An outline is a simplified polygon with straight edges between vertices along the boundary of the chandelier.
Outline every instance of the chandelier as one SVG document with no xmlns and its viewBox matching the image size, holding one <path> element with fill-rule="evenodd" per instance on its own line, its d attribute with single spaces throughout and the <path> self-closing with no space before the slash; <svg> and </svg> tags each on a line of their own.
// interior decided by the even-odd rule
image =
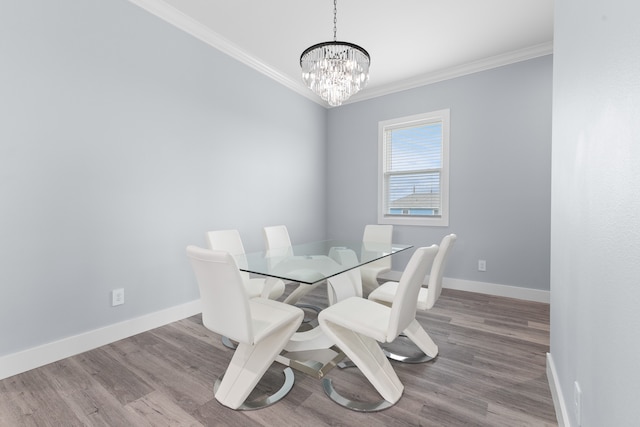
<svg viewBox="0 0 640 427">
<path fill-rule="evenodd" d="M 302 70 L 302 78 L 305 84 L 331 106 L 339 106 L 346 100 L 366 86 L 369 76 L 370 57 L 367 51 L 361 47 L 352 43 L 337 41 L 337 0 L 334 0 L 334 40 L 313 45 L 305 50 L 300 57 L 300 63 Z"/>
</svg>

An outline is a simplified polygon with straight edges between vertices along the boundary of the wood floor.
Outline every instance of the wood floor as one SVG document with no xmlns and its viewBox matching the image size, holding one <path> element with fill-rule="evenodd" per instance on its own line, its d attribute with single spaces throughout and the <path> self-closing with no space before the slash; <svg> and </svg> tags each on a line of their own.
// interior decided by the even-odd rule
<svg viewBox="0 0 640 427">
<path fill-rule="evenodd" d="M 200 316 L 196 316 L 125 339 L 67 359 L 0 381 L 0 426 L 358 426 L 553 426 L 557 424 L 545 370 L 545 359 L 549 344 L 549 305 L 545 304 L 445 289 L 436 306 L 428 312 L 418 312 L 418 319 L 439 346 L 440 354 L 434 361 L 417 365 L 392 363 L 405 387 L 403 397 L 394 407 L 381 412 L 364 415 L 338 406 L 325 397 L 320 380 L 296 372 L 296 383 L 290 394 L 276 404 L 262 410 L 239 412 L 223 407 L 213 397 L 213 381 L 224 372 L 233 352 L 223 347 L 219 337 L 202 327 Z M 357 369 L 335 369 L 327 375 L 342 394 L 363 400 L 380 398 Z M 275 363 L 262 380 L 261 389 L 277 387 L 281 381 L 281 365 Z M 304 301 L 321 304 L 325 301 L 324 290 L 320 288 Z"/>
</svg>

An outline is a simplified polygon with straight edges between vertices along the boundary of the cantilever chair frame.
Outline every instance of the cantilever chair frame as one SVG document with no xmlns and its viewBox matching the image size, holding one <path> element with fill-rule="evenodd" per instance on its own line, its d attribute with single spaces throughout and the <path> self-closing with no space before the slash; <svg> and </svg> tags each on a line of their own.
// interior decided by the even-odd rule
<svg viewBox="0 0 640 427">
<path fill-rule="evenodd" d="M 457 238 L 456 234 L 449 234 L 442 239 L 439 246 L 439 250 L 434 260 L 428 279 L 427 288 L 421 287 L 419 291 L 417 309 L 422 310 L 429 310 L 434 306 L 442 291 L 442 281 L 444 269 L 450 252 Z M 391 350 L 391 345 L 383 345 L 383 350 L 388 358 L 405 363 L 421 363 L 428 362 L 436 358 L 439 351 L 438 347 L 418 322 L 412 330 L 406 331 L 398 338 L 408 338 L 418 348 L 411 354 L 402 354 Z M 368 296 L 370 300 L 389 306 L 392 304 L 397 287 L 397 282 L 386 282 Z"/>
<path fill-rule="evenodd" d="M 248 401 L 249 396 L 270 366 L 273 364 L 301 323 L 304 315 L 301 309 L 276 301 L 261 297 L 249 298 L 244 287 L 242 278 L 232 255 L 228 252 L 205 249 L 194 246 L 187 246 L 187 253 L 199 287 L 202 306 L 202 320 L 205 327 L 215 333 L 229 337 L 239 343 L 224 374 L 214 383 L 214 397 L 223 405 L 235 410 L 252 410 L 271 405 L 286 396 L 293 386 L 294 374 L 288 366 L 285 370 L 285 381 L 282 387 L 273 395 L 253 401 Z"/>
<path fill-rule="evenodd" d="M 380 411 L 394 405 L 401 397 L 404 387 L 378 343 L 392 341 L 403 331 L 414 331 L 416 322 L 417 296 L 423 279 L 430 268 L 438 250 L 438 245 L 417 248 L 410 260 L 399 282 L 397 297 L 390 307 L 355 296 L 345 299 L 323 310 L 319 315 L 319 324 L 323 331 L 351 360 L 361 371 L 382 397 L 380 402 L 361 402 L 350 400 L 340 395 L 335 389 L 331 380 L 326 377 L 323 382 L 325 393 L 335 402 L 349 409 L 364 412 Z"/>
</svg>

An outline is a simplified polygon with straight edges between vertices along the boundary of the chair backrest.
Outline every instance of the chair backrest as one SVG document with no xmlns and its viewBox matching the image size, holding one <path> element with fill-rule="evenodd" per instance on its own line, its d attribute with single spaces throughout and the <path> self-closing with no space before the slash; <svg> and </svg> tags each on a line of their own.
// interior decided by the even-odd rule
<svg viewBox="0 0 640 427">
<path fill-rule="evenodd" d="M 392 241 L 393 225 L 387 225 L 369 224 L 365 226 L 363 237 L 363 243 L 369 242 L 378 243 L 383 243 L 391 245 Z M 391 268 L 391 257 L 388 256 L 368 264 L 371 266 L 375 266 Z"/>
<path fill-rule="evenodd" d="M 263 228 L 263 232 L 267 251 L 274 249 L 282 249 L 292 247 L 288 231 L 285 225 L 279 225 L 277 226 L 269 226 Z"/>
<path fill-rule="evenodd" d="M 245 252 L 239 232 L 233 228 L 228 230 L 221 230 L 209 231 L 205 233 L 205 238 L 209 249 L 228 252 L 233 255 L 238 268 L 246 268 L 247 264 L 246 260 L 243 256 Z M 240 273 L 244 281 L 249 280 L 250 276 L 249 273 L 241 271 Z"/>
<path fill-rule="evenodd" d="M 442 288 L 442 279 L 448 255 L 457 238 L 455 234 L 445 235 L 440 244 L 438 253 L 435 258 L 429 275 L 427 299 L 427 309 L 431 309 L 441 294 Z"/>
<path fill-rule="evenodd" d="M 398 336 L 415 319 L 417 308 L 418 295 L 423 281 L 430 269 L 438 252 L 438 245 L 435 244 L 429 247 L 421 247 L 416 250 L 409 261 L 400 279 L 392 305 L 389 326 L 387 332 L 387 338 L 392 339 Z"/>
<path fill-rule="evenodd" d="M 207 329 L 236 341 L 253 344 L 254 336 L 248 298 L 240 274 L 233 257 L 228 252 L 205 249 L 190 245 L 186 250 L 199 287 L 202 307 L 202 314 L 203 324 Z"/>
<path fill-rule="evenodd" d="M 205 236 L 207 243 L 209 249 L 229 252 L 233 255 L 241 254 L 245 253 L 239 232 L 233 228 L 228 230 L 218 230 L 206 232 Z"/>
</svg>

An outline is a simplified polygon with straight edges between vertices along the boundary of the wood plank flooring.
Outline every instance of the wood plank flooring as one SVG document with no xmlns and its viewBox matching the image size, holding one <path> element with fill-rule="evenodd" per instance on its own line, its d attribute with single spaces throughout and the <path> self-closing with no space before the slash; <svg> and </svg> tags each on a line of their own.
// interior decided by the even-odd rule
<svg viewBox="0 0 640 427">
<path fill-rule="evenodd" d="M 213 381 L 224 372 L 233 352 L 221 345 L 220 337 L 203 328 L 199 315 L 119 341 L 73 357 L 0 381 L 0 426 L 310 426 L 553 426 L 557 424 L 545 369 L 549 340 L 549 305 L 545 304 L 445 289 L 433 310 L 418 313 L 418 319 L 439 346 L 440 354 L 434 361 L 415 365 L 392 363 L 405 387 L 402 399 L 392 408 L 378 413 L 362 414 L 339 407 L 325 396 L 320 381 L 297 371 L 294 389 L 279 403 L 261 410 L 240 412 L 223 407 L 213 397 Z M 327 375 L 342 394 L 362 400 L 378 400 L 379 395 L 357 369 L 335 369 Z M 266 391 L 282 382 L 282 366 L 276 363 L 268 371 L 255 394 Z M 319 286 L 304 302 L 326 305 L 325 289 Z"/>
</svg>

